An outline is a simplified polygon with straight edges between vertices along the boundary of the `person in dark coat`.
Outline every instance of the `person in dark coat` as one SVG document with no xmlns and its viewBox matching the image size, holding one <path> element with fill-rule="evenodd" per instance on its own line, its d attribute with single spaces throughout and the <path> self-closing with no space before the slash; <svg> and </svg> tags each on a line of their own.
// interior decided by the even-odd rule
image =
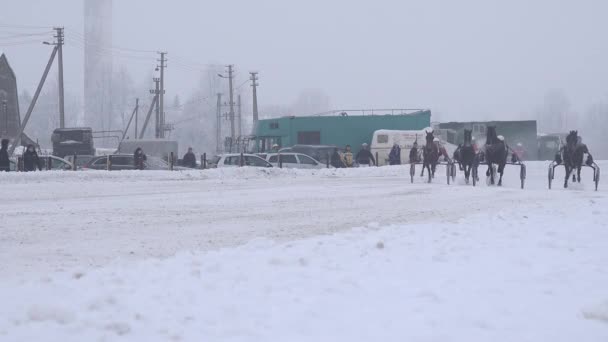
<svg viewBox="0 0 608 342">
<path fill-rule="evenodd" d="M 136 170 L 144 170 L 145 166 L 144 167 L 144 163 L 147 159 L 146 155 L 144 154 L 142 149 L 139 147 L 135 150 L 134 155 L 134 166 Z"/>
<path fill-rule="evenodd" d="M 23 159 L 24 171 L 28 172 L 29 171 L 36 171 L 36 169 L 42 170 L 40 163 L 40 161 L 37 153 L 33 145 L 29 144 L 30 145 L 27 145 L 26 151 L 23 155 Z"/>
<path fill-rule="evenodd" d="M 410 150 L 409 157 L 409 162 L 412 164 L 420 162 L 418 146 L 417 142 L 414 142 L 413 145 L 412 149 Z"/>
<path fill-rule="evenodd" d="M 395 143 L 392 148 L 389 154 L 389 164 L 392 165 L 400 165 L 401 163 L 401 150 L 400 146 L 396 143 Z"/>
<path fill-rule="evenodd" d="M 196 168 L 197 166 L 196 161 L 196 157 L 191 146 L 190 148 L 189 146 L 188 151 L 183 157 L 182 162 L 183 166 L 191 168 Z"/>
<path fill-rule="evenodd" d="M 8 152 L 8 148 L 9 140 L 7 139 L 2 139 L 1 143 L 0 152 L 0 172 L 2 171 L 6 171 L 6 172 L 10 171 L 10 162 Z"/>
<path fill-rule="evenodd" d="M 333 154 L 331 156 L 330 162 L 333 167 L 338 168 L 342 168 L 346 167 L 343 162 L 341 157 L 338 151 L 338 148 L 334 148 Z"/>
<path fill-rule="evenodd" d="M 363 143 L 362 146 L 361 150 L 357 153 L 355 158 L 357 162 L 360 166 L 364 166 L 375 165 L 376 163 L 375 159 L 369 149 L 367 143 Z"/>
</svg>

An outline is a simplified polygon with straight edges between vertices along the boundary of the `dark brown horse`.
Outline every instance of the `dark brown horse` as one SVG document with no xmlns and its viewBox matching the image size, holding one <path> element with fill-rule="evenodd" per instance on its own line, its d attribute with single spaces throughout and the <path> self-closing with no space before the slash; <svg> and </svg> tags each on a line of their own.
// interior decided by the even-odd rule
<svg viewBox="0 0 608 342">
<path fill-rule="evenodd" d="M 434 138 L 434 131 L 430 132 L 426 131 L 426 143 L 423 149 L 423 164 L 422 177 L 425 167 L 428 171 L 428 183 L 431 183 L 431 181 L 434 176 L 439 157 L 439 151 L 437 145 L 433 142 Z"/>
<path fill-rule="evenodd" d="M 464 129 L 464 143 L 460 145 L 454 153 L 454 159 L 459 163 L 460 169 L 464 171 L 466 183 L 468 184 L 471 173 L 473 167 L 477 167 L 478 163 L 476 163 L 476 154 L 473 147 L 472 140 L 472 130 Z"/>
<path fill-rule="evenodd" d="M 566 171 L 564 184 L 564 188 L 568 188 L 568 180 L 571 173 L 572 177 L 572 181 L 580 183 L 581 179 L 580 175 L 583 164 L 584 155 L 587 154 L 586 164 L 590 166 L 593 164 L 593 159 L 586 145 L 579 141 L 578 132 L 576 131 L 570 131 L 569 135 L 566 138 L 566 145 L 562 147 L 560 151 Z M 575 169 L 577 170 L 576 176 L 572 173 Z"/>
<path fill-rule="evenodd" d="M 490 178 L 490 184 L 493 185 L 495 184 L 493 165 L 497 165 L 498 170 L 497 171 L 500 175 L 498 186 L 502 186 L 502 179 L 508 156 L 508 150 L 504 141 L 498 138 L 496 131 L 496 126 L 487 126 L 486 141 L 484 155 L 485 160 L 488 166 L 486 176 Z"/>
</svg>

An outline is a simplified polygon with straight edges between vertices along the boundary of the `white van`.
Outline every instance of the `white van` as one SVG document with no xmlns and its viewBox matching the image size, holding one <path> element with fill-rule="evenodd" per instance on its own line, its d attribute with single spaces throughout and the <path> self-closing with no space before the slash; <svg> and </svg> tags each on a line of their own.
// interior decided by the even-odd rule
<svg viewBox="0 0 608 342">
<path fill-rule="evenodd" d="M 409 163 L 409 153 L 414 144 L 417 140 L 419 148 L 422 148 L 426 142 L 426 131 L 432 131 L 432 128 L 427 128 L 422 130 L 414 130 L 410 131 L 400 130 L 378 130 L 374 132 L 371 145 L 371 151 L 374 156 L 378 153 L 378 166 L 389 165 L 388 158 L 390 152 L 394 144 L 397 143 L 401 149 L 401 163 L 405 164 Z M 442 140 L 438 137 L 445 148 L 448 154 L 451 158 L 457 146 L 446 142 Z"/>
</svg>

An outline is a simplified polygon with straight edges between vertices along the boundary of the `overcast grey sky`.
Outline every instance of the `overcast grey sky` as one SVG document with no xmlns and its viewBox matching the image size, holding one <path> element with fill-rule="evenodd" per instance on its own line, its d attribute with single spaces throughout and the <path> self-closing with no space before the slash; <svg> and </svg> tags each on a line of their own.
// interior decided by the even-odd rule
<svg viewBox="0 0 608 342">
<path fill-rule="evenodd" d="M 113 19 L 113 42 L 117 46 L 146 50 L 164 50 L 168 52 L 167 93 L 187 96 L 198 81 L 194 63 L 234 63 L 243 82 L 251 69 L 260 71 L 260 104 L 285 104 L 293 101 L 301 90 L 307 88 L 323 89 L 330 97 L 333 107 L 395 107 L 430 108 L 449 118 L 480 116 L 500 118 L 510 115 L 524 116 L 540 103 L 547 90 L 556 88 L 565 90 L 577 110 L 608 95 L 608 20 L 608 1 L 579 0 L 441 1 L 376 0 L 372 1 L 315 0 L 301 1 L 271 0 L 246 1 L 156 0 L 114 0 Z M 66 26 L 68 37 L 72 30 L 83 35 L 83 6 L 80 0 L 5 0 L 0 15 L 0 25 Z M 0 39 L 0 49 L 6 53 L 18 76 L 19 88 L 33 92 L 50 52 L 50 47 L 41 45 L 8 46 Z M 65 50 L 66 87 L 73 92 L 81 92 L 83 51 L 68 43 Z M 115 66 L 122 64 L 129 68 L 136 83 L 141 84 L 155 65 L 155 54 L 137 53 L 137 59 L 116 56 Z M 191 61 L 188 68 L 171 61 L 174 57 Z M 5 36 L 16 30 L 0 26 L 0 36 Z"/>
</svg>

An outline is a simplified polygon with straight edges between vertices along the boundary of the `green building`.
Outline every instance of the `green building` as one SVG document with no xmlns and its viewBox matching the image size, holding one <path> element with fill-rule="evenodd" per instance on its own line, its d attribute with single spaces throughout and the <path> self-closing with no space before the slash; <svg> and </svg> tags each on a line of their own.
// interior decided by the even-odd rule
<svg viewBox="0 0 608 342">
<path fill-rule="evenodd" d="M 260 120 L 254 130 L 257 151 L 263 152 L 271 148 L 274 143 L 282 147 L 289 147 L 297 144 L 312 145 L 333 145 L 341 148 L 347 145 L 358 146 L 364 143 L 371 144 L 374 131 L 382 129 L 401 130 L 420 130 L 431 126 L 431 110 L 418 110 L 412 113 L 407 113 L 380 115 L 347 115 L 288 117 Z"/>
</svg>

